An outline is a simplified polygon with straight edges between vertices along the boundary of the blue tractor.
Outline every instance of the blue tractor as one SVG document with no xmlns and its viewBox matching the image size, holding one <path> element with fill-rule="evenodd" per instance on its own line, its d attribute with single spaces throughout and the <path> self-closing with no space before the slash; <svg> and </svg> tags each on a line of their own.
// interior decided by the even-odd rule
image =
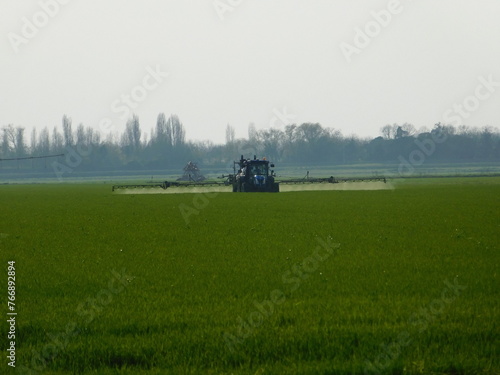
<svg viewBox="0 0 500 375">
<path fill-rule="evenodd" d="M 274 165 L 264 158 L 262 159 L 257 159 L 255 155 L 253 159 L 244 159 L 242 154 L 240 160 L 234 162 L 234 173 L 231 177 L 233 192 L 279 192 L 279 183 L 275 181 L 275 172 L 269 168 L 274 168 Z"/>
</svg>

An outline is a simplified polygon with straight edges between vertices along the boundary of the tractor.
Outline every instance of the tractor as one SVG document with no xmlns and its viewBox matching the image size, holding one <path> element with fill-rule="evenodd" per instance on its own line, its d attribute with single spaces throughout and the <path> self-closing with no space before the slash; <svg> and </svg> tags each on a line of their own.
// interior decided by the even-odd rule
<svg viewBox="0 0 500 375">
<path fill-rule="evenodd" d="M 274 164 L 270 163 L 266 158 L 261 159 L 257 159 L 255 155 L 253 159 L 244 159 L 242 154 L 240 160 L 233 163 L 234 169 L 234 174 L 229 176 L 229 180 L 232 184 L 232 192 L 279 192 L 279 183 L 275 181 L 275 172 L 269 168 L 274 168 Z"/>
</svg>

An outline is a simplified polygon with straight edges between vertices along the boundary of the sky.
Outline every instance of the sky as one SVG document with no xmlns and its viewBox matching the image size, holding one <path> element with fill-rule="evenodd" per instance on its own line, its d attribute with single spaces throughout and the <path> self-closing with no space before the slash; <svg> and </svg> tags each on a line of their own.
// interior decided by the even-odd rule
<svg viewBox="0 0 500 375">
<path fill-rule="evenodd" d="M 226 125 L 234 127 L 237 137 L 247 137 L 248 125 L 253 122 L 257 129 L 282 128 L 288 124 L 310 122 L 341 131 L 344 136 L 377 137 L 385 124 L 411 123 L 418 129 L 430 129 L 438 122 L 475 127 L 500 127 L 500 0 L 142 0 L 0 0 L 0 127 L 10 124 L 28 129 L 61 126 L 63 114 L 72 118 L 74 129 L 80 123 L 100 130 L 102 134 L 123 132 L 127 119 L 136 114 L 146 136 L 154 127 L 159 113 L 178 115 L 190 140 L 224 143 Z"/>
</svg>

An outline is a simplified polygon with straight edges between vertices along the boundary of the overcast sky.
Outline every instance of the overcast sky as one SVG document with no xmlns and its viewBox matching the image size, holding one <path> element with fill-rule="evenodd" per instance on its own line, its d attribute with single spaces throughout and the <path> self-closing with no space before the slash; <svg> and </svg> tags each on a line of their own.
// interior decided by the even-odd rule
<svg viewBox="0 0 500 375">
<path fill-rule="evenodd" d="M 227 123 L 235 127 L 237 137 L 246 137 L 249 122 L 258 128 L 282 127 L 287 123 L 319 122 L 323 126 L 341 130 L 344 135 L 378 136 L 381 127 L 387 124 L 410 122 L 417 127 L 431 127 L 437 122 L 463 123 L 472 126 L 500 126 L 500 0 L 357 0 L 145 0 L 0 0 L 0 126 L 11 124 L 28 129 L 59 126 L 64 113 L 72 118 L 74 127 L 79 124 L 121 134 L 130 113 L 138 114 L 143 132 L 150 133 L 160 112 L 178 115 L 187 130 L 187 139 L 223 142 Z"/>
</svg>

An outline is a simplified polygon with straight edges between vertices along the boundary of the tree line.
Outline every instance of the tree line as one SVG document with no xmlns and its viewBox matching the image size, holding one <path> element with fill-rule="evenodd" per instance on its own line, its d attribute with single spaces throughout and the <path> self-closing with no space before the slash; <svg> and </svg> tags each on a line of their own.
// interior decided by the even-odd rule
<svg viewBox="0 0 500 375">
<path fill-rule="evenodd" d="M 444 141 L 426 150 L 426 162 L 484 162 L 500 161 L 500 134 L 498 129 L 490 127 L 476 128 L 447 125 L 439 123 L 428 129 L 417 130 L 412 124 L 395 124 L 382 126 L 378 137 L 372 139 L 359 137 L 355 135 L 344 136 L 340 131 L 314 123 L 290 124 L 285 126 L 259 129 L 253 124 L 248 125 L 248 137 L 237 139 L 233 126 L 226 126 L 226 140 L 224 144 L 215 144 L 210 141 L 187 141 L 185 128 L 177 115 L 166 116 L 161 112 L 148 137 L 143 133 L 138 116 L 134 115 L 127 121 L 124 132 L 118 136 L 110 133 L 104 136 L 97 130 L 82 124 L 74 127 L 71 118 L 64 114 L 61 127 L 33 129 L 28 138 L 23 127 L 10 125 L 4 126 L 0 135 L 0 159 L 32 157 L 63 153 L 77 149 L 89 150 L 82 158 L 79 168 L 86 171 L 119 170 L 150 170 L 180 168 L 191 160 L 207 166 L 225 165 L 243 154 L 247 156 L 257 155 L 264 156 L 273 161 L 300 164 L 328 163 L 337 164 L 370 163 L 392 163 L 434 140 L 438 134 Z M 19 164 L 3 162 L 0 166 L 3 170 L 19 168 Z M 32 162 L 23 168 L 42 169 L 44 162 Z"/>
</svg>

